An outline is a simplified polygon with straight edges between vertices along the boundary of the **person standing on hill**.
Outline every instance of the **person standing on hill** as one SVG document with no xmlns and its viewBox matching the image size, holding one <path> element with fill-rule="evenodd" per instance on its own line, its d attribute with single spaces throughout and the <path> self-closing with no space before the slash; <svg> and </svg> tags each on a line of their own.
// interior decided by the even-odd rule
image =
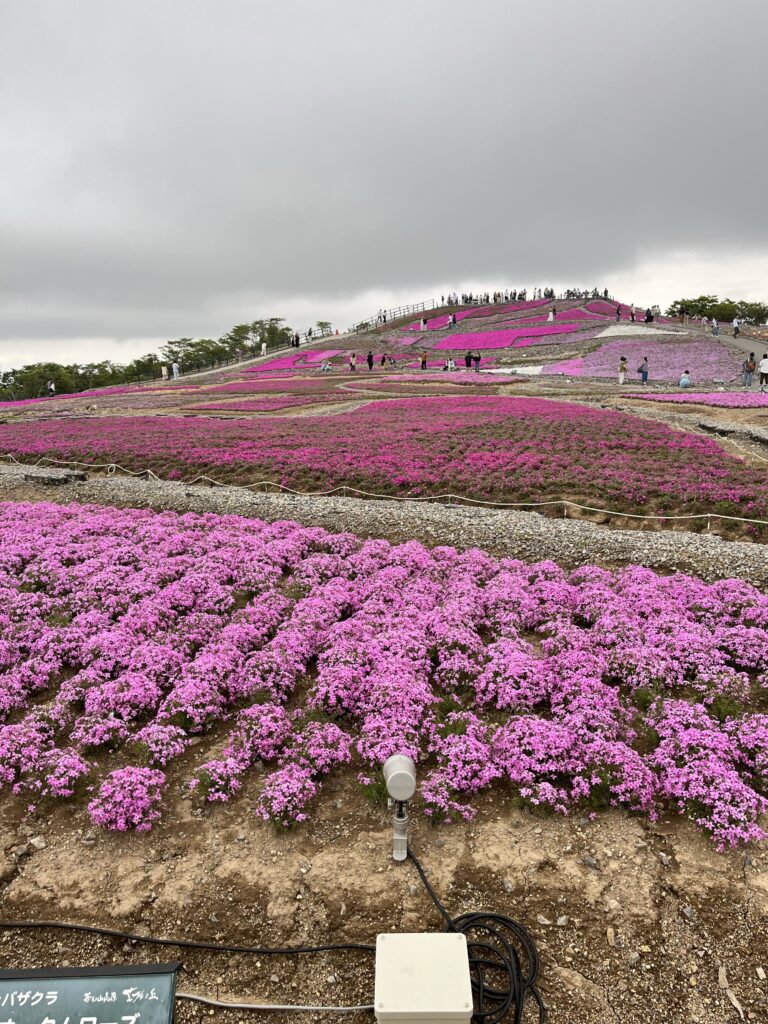
<svg viewBox="0 0 768 1024">
<path fill-rule="evenodd" d="M 742 365 L 743 377 L 743 386 L 745 389 L 751 387 L 752 384 L 753 374 L 756 368 L 755 353 L 751 352 L 748 357 L 744 360 Z"/>
<path fill-rule="evenodd" d="M 733 332 L 733 337 L 736 338 L 740 335 L 740 320 L 735 316 L 732 322 Z"/>
<path fill-rule="evenodd" d="M 171 369 L 172 369 L 173 380 L 179 380 L 180 368 L 179 364 L 177 361 L 173 361 Z"/>
<path fill-rule="evenodd" d="M 712 332 L 711 332 L 713 336 L 719 336 L 719 325 L 717 320 L 713 315 L 712 322 Z"/>
<path fill-rule="evenodd" d="M 465 355 L 465 366 L 467 370 L 471 370 L 472 364 L 472 355 L 471 351 L 467 351 Z"/>
<path fill-rule="evenodd" d="M 381 367 L 385 367 L 386 363 L 386 354 L 382 353 L 380 361 L 380 365 Z"/>
<path fill-rule="evenodd" d="M 768 353 L 764 353 L 758 367 L 760 375 L 760 391 L 764 393 L 768 384 Z"/>
<path fill-rule="evenodd" d="M 621 309 L 620 305 L 617 305 L 616 310 L 616 321 L 619 322 L 621 318 Z"/>
<path fill-rule="evenodd" d="M 423 372 L 427 369 L 427 357 L 425 352 L 421 354 L 420 367 Z"/>
<path fill-rule="evenodd" d="M 653 315 L 649 306 L 645 313 L 645 323 L 647 324 L 653 322 Z"/>
<path fill-rule="evenodd" d="M 350 372 L 356 372 L 356 353 L 352 352 L 349 359 L 349 364 Z"/>
<path fill-rule="evenodd" d="M 371 350 L 369 350 L 367 356 L 367 363 L 369 371 L 372 371 L 374 359 L 373 354 Z"/>
<path fill-rule="evenodd" d="M 620 386 L 624 386 L 627 369 L 627 360 L 625 356 L 622 356 L 620 359 L 618 372 L 619 384 Z"/>
<path fill-rule="evenodd" d="M 423 316 L 421 319 L 420 326 L 420 330 L 422 331 L 426 331 L 427 327 L 427 318 Z"/>
<path fill-rule="evenodd" d="M 636 311 L 634 305 L 632 305 L 630 309 L 630 319 L 633 324 L 636 320 Z"/>
<path fill-rule="evenodd" d="M 646 385 L 648 380 L 649 374 L 649 365 L 647 356 L 644 356 L 641 365 L 638 369 L 638 371 L 641 375 L 641 384 Z"/>
<path fill-rule="evenodd" d="M 476 373 L 480 372 L 481 355 L 479 350 L 475 350 L 472 355 L 472 360 L 474 364 L 474 368 Z"/>
</svg>

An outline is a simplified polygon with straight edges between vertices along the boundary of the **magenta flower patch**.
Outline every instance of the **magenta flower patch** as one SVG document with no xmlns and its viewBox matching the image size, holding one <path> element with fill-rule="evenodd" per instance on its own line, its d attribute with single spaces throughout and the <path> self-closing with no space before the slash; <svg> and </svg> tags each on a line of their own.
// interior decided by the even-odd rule
<svg viewBox="0 0 768 1024">
<path fill-rule="evenodd" d="M 311 816 L 330 773 L 347 772 L 371 780 L 391 753 L 404 751 L 420 763 L 419 808 L 432 818 L 473 817 L 478 793 L 503 783 L 525 801 L 563 814 L 615 805 L 654 817 L 663 809 L 679 811 L 721 847 L 764 837 L 762 817 L 768 809 L 768 717 L 760 709 L 768 683 L 768 597 L 741 580 L 708 584 L 681 574 L 663 577 L 638 566 L 615 572 L 589 566 L 569 572 L 548 561 L 531 565 L 478 551 L 361 539 L 286 522 L 270 524 L 240 517 L 7 503 L 0 507 L 0 694 L 0 787 L 35 805 L 43 801 L 86 801 L 92 822 L 114 831 L 148 831 L 161 816 L 169 784 L 207 802 L 245 801 L 255 815 L 288 826 Z M 198 761 L 187 765 L 193 737 Z"/>
</svg>

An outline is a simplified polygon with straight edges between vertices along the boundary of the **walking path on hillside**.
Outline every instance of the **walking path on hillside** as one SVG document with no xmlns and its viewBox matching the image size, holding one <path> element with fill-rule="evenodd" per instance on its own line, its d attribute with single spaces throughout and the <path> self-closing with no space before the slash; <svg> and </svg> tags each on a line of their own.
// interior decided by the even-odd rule
<svg viewBox="0 0 768 1024">
<path fill-rule="evenodd" d="M 410 501 L 368 500 L 340 497 L 310 497 L 281 494 L 260 494 L 236 487 L 215 488 L 170 482 L 146 482 L 135 478 L 94 476 L 81 481 L 70 471 L 37 469 L 33 479 L 27 466 L 0 466 L 0 499 L 89 503 L 121 507 L 139 507 L 186 512 L 232 514 L 269 521 L 291 520 L 337 532 L 352 532 L 360 536 L 386 538 L 394 542 L 417 540 L 429 546 L 447 544 L 463 549 L 477 547 L 501 556 L 515 557 L 529 562 L 551 559 L 569 567 L 593 563 L 613 568 L 631 564 L 645 565 L 663 573 L 682 571 L 710 580 L 738 577 L 759 586 L 768 586 L 768 545 L 723 540 L 717 536 L 686 531 L 611 529 L 584 520 L 556 519 L 532 512 L 454 506 Z"/>
</svg>

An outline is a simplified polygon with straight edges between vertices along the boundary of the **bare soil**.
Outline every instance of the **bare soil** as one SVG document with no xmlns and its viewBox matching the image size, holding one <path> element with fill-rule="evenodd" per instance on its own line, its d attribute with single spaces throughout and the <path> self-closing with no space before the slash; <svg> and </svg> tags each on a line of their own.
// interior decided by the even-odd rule
<svg viewBox="0 0 768 1024">
<path fill-rule="evenodd" d="M 758 969 L 768 970 L 768 848 L 720 854 L 684 820 L 669 818 L 655 824 L 615 811 L 589 819 L 538 817 L 518 808 L 508 792 L 498 790 L 479 799 L 476 821 L 434 827 L 414 811 L 411 842 L 451 915 L 480 909 L 506 913 L 530 928 L 542 955 L 540 984 L 553 1024 L 589 1024 L 606 1021 L 725 1022 L 740 1019 L 730 991 L 748 1020 L 768 1020 L 768 985 Z M 350 776 L 327 783 L 309 822 L 281 832 L 253 817 L 251 791 L 226 805 L 202 806 L 185 797 L 179 785 L 159 827 L 144 836 L 111 834 L 92 828 L 83 809 L 59 808 L 48 816 L 25 821 L 20 808 L 4 806 L 0 823 L 2 851 L 1 919 L 56 920 L 100 925 L 130 932 L 261 946 L 374 941 L 377 932 L 444 930 L 411 865 L 392 862 L 388 812 L 364 798 L 355 780 Z M 372 1002 L 372 955 L 347 952 L 298 957 L 221 954 L 161 948 L 60 931 L 2 931 L 0 935 L 1 967 L 183 960 L 180 989 L 227 1000 L 355 1006 Z M 180 1021 L 199 1020 L 209 1012 L 183 1003 Z M 215 1010 L 210 1015 L 229 1024 L 243 1019 L 243 1012 Z M 208 755 L 202 744 L 195 758 Z"/>
</svg>

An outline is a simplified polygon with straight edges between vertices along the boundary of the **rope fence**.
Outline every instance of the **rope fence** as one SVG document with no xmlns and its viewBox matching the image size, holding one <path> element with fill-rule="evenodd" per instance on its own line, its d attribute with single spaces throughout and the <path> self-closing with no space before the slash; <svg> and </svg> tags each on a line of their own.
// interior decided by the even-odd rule
<svg viewBox="0 0 768 1024">
<path fill-rule="evenodd" d="M 566 517 L 568 508 L 591 513 L 641 520 L 654 520 L 660 522 L 706 520 L 708 530 L 712 520 L 717 520 L 763 526 L 768 526 L 768 520 L 736 516 L 713 512 L 684 514 L 637 513 L 585 505 L 568 499 L 553 499 L 535 502 L 513 502 L 491 501 L 448 492 L 434 495 L 406 496 L 371 492 L 349 485 L 341 485 L 324 490 L 306 491 L 294 489 L 275 481 L 266 480 L 245 484 L 232 484 L 200 473 L 190 481 L 183 481 L 186 487 L 202 482 L 218 487 L 268 492 L 267 488 L 298 497 L 360 496 L 370 499 L 405 502 L 432 503 L 445 502 L 500 509 L 534 509 L 548 507 L 561 507 Z M 135 471 L 116 463 L 90 463 L 55 459 L 44 455 L 34 463 L 22 462 L 9 452 L 0 456 L 21 467 L 35 468 L 45 463 L 55 466 L 86 468 L 92 471 L 105 471 L 109 476 L 121 473 L 133 477 L 145 477 L 158 483 L 183 483 L 163 479 L 149 468 Z"/>
</svg>

